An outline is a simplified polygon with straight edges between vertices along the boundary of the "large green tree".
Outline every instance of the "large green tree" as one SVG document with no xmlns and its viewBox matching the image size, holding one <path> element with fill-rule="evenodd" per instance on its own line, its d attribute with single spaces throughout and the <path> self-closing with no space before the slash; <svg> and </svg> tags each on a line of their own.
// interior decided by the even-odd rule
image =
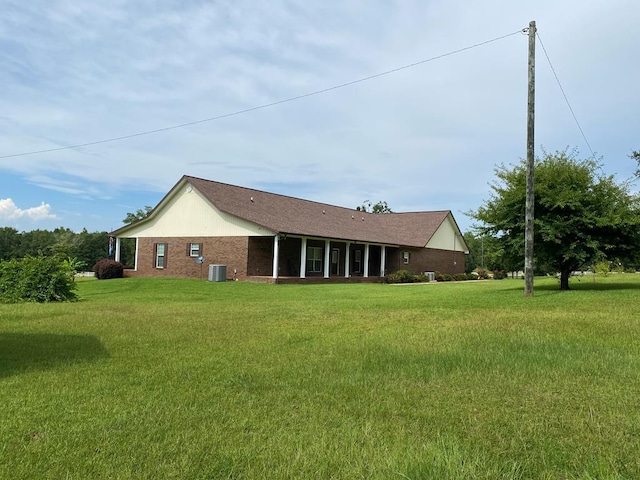
<svg viewBox="0 0 640 480">
<path fill-rule="evenodd" d="M 535 161 L 534 264 L 551 267 L 560 273 L 560 288 L 568 291 L 571 272 L 590 266 L 599 259 L 606 258 L 632 259 L 640 246 L 640 205 L 637 196 L 631 195 L 628 183 L 617 183 L 614 177 L 603 174 L 600 163 L 592 159 L 580 160 L 575 152 L 564 151 L 546 153 Z M 524 255 L 526 165 L 524 161 L 516 165 L 499 165 L 495 171 L 497 179 L 491 185 L 492 195 L 477 211 L 468 214 L 481 223 L 480 230 L 487 234 L 499 237 L 505 253 L 505 258 L 522 263 Z"/>
<path fill-rule="evenodd" d="M 123 223 L 128 224 L 132 223 L 136 221 L 141 220 L 145 218 L 150 214 L 153 209 L 152 207 L 147 205 L 143 209 L 139 209 L 135 212 L 128 212 L 126 216 L 123 220 Z"/>
</svg>

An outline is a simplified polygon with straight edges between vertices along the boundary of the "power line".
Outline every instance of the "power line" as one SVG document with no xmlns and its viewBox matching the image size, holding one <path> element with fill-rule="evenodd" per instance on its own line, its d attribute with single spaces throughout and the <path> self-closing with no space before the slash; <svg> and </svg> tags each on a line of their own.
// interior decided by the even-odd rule
<svg viewBox="0 0 640 480">
<path fill-rule="evenodd" d="M 369 76 L 312 92 L 257 106 L 225 114 L 194 121 L 151 130 L 95 141 L 67 146 L 0 156 L 0 159 L 10 158 L 58 151 L 78 148 L 113 142 L 158 133 L 222 119 L 272 107 L 336 90 L 374 79 L 414 67 L 449 56 L 469 50 L 519 34 L 523 30 L 518 31 L 446 53 Z"/>
<path fill-rule="evenodd" d="M 590 151 L 593 158 L 595 159 L 595 154 L 591 147 L 579 122 L 570 103 L 562 85 L 556 72 L 551 62 L 548 54 L 540 36 L 536 31 L 536 34 L 544 52 L 551 69 L 554 75 L 561 92 L 571 113 L 576 124 L 585 142 Z"/>
</svg>

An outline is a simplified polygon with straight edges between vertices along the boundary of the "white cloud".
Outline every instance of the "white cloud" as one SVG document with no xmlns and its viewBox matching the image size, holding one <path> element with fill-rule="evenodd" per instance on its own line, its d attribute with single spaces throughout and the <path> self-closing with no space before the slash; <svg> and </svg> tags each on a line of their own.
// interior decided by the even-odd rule
<svg viewBox="0 0 640 480">
<path fill-rule="evenodd" d="M 43 202 L 40 206 L 22 209 L 17 206 L 11 198 L 4 199 L 0 199 L 0 220 L 13 221 L 23 219 L 28 219 L 34 221 L 48 220 L 58 218 L 51 211 L 51 206 Z"/>
</svg>

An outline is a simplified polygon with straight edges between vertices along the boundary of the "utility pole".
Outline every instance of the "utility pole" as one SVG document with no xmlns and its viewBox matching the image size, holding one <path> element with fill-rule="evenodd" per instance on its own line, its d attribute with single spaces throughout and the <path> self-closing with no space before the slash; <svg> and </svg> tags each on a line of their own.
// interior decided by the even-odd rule
<svg viewBox="0 0 640 480">
<path fill-rule="evenodd" d="M 529 38 L 528 61 L 528 100 L 527 123 L 527 157 L 526 162 L 527 166 L 526 175 L 525 242 L 525 258 L 524 262 L 525 274 L 525 297 L 529 297 L 533 296 L 533 275 L 534 211 L 534 136 L 535 114 L 535 51 L 536 21 L 530 21 L 528 31 Z"/>
</svg>

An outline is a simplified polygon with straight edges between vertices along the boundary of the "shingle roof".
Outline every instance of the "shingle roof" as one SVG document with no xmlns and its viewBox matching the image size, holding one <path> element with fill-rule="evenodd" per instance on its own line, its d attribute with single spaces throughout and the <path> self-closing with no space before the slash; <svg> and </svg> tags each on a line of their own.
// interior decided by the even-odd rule
<svg viewBox="0 0 640 480">
<path fill-rule="evenodd" d="M 441 211 L 405 213 L 373 214 L 351 209 L 222 183 L 189 176 L 184 176 L 177 185 L 186 180 L 205 196 L 215 207 L 224 212 L 259 225 L 277 233 L 406 246 L 424 247 L 451 212 L 449 210 Z"/>
</svg>

